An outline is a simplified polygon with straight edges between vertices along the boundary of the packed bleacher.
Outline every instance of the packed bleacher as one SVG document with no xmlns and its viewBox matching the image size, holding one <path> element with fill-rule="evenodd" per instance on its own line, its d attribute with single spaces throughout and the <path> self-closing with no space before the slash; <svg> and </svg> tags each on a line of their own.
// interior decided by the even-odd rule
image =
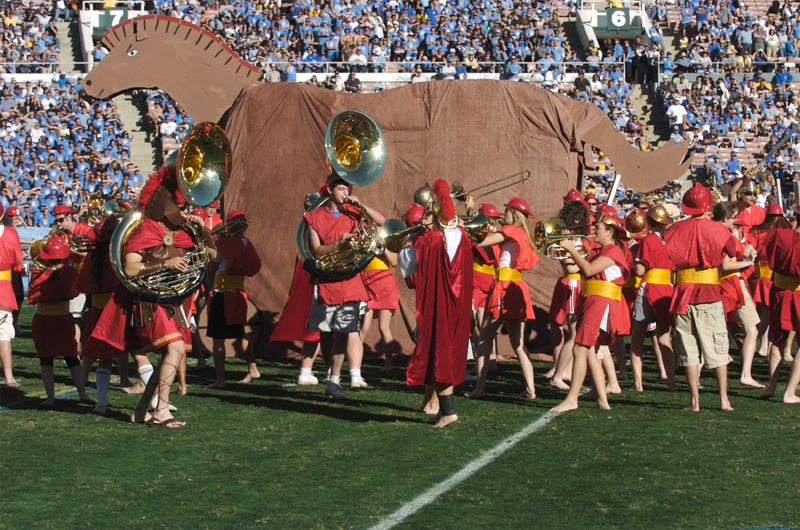
<svg viewBox="0 0 800 530">
<path fill-rule="evenodd" d="M 7 2 L 0 3 L 0 33 L 2 40 L 0 47 L 0 73 L 45 73 L 58 71 L 58 54 L 60 46 L 60 39 L 50 4 L 31 2 Z"/>
</svg>

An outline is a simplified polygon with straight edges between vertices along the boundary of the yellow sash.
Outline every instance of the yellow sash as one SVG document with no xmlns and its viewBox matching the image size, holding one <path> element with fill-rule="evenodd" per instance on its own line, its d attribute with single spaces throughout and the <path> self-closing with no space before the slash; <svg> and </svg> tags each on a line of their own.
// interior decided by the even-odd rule
<svg viewBox="0 0 800 530">
<path fill-rule="evenodd" d="M 496 273 L 496 278 L 498 281 L 505 282 L 522 281 L 522 276 L 520 271 L 510 268 L 503 267 L 497 270 Z"/>
<path fill-rule="evenodd" d="M 106 305 L 110 299 L 113 293 L 102 293 L 100 294 L 92 294 L 92 306 L 98 309 L 103 309 Z"/>
<path fill-rule="evenodd" d="M 782 275 L 782 274 L 775 272 L 773 275 L 773 285 L 781 289 L 785 290 L 800 291 L 800 278 Z"/>
<path fill-rule="evenodd" d="M 37 314 L 47 316 L 56 316 L 69 314 L 69 301 L 63 301 L 65 302 L 51 303 L 39 303 L 37 306 Z"/>
<path fill-rule="evenodd" d="M 653 284 L 658 285 L 671 285 L 672 281 L 672 271 L 667 269 L 660 269 L 654 268 L 648 270 L 642 278 L 642 281 Z"/>
<path fill-rule="evenodd" d="M 0 281 L 11 281 L 12 277 L 12 271 L 10 270 L 0 270 Z"/>
<path fill-rule="evenodd" d="M 627 289 L 633 288 L 638 289 L 641 283 L 642 279 L 641 277 L 631 276 L 626 282 L 626 283 L 621 286 L 622 288 Z"/>
<path fill-rule="evenodd" d="M 585 280 L 582 285 L 582 293 L 584 296 L 597 295 L 617 301 L 621 301 L 621 286 L 608 281 L 600 280 Z"/>
<path fill-rule="evenodd" d="M 718 285 L 719 283 L 719 272 L 718 268 L 698 269 L 692 268 L 677 269 L 677 277 L 676 279 L 678 284 L 683 283 Z"/>
<path fill-rule="evenodd" d="M 567 279 L 572 280 L 577 280 L 579 281 L 583 279 L 579 273 L 574 273 L 572 274 L 568 274 L 564 277 Z"/>
<path fill-rule="evenodd" d="M 755 278 L 771 278 L 774 272 L 766 264 L 758 263 L 754 266 L 755 270 Z"/>
<path fill-rule="evenodd" d="M 492 264 L 480 265 L 477 261 L 473 261 L 473 267 L 472 267 L 474 271 L 479 272 L 493 276 L 495 276 L 495 268 Z"/>
<path fill-rule="evenodd" d="M 243 290 L 245 276 L 239 275 L 230 275 L 223 273 L 219 273 L 215 276 L 214 289 L 219 289 L 225 291 Z"/>
<path fill-rule="evenodd" d="M 364 270 L 365 272 L 373 270 L 389 270 L 389 266 L 383 261 L 375 257 L 367 266 Z"/>
</svg>

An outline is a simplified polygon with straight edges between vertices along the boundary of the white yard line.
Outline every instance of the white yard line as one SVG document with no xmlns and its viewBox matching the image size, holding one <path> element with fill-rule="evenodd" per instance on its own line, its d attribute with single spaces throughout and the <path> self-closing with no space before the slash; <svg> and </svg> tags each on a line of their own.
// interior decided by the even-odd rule
<svg viewBox="0 0 800 530">
<path fill-rule="evenodd" d="M 448 479 L 433 487 L 399 509 L 368 530 L 389 530 L 424 507 L 433 502 L 440 496 L 453 488 L 487 465 L 513 447 L 523 439 L 539 430 L 553 420 L 558 414 L 548 412 L 523 429 L 504 440 L 476 460 L 470 463 Z"/>
</svg>

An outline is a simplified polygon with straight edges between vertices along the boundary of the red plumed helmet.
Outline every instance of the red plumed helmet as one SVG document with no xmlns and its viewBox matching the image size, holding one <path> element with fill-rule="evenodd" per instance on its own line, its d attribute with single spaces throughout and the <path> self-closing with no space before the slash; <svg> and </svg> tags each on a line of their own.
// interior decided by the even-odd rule
<svg viewBox="0 0 800 530">
<path fill-rule="evenodd" d="M 696 181 L 692 188 L 685 193 L 681 201 L 683 212 L 691 216 L 697 216 L 705 213 L 711 211 L 713 204 L 712 198 L 709 189 Z"/>
<path fill-rule="evenodd" d="M 70 255 L 70 251 L 69 247 L 61 237 L 54 237 L 40 250 L 40 258 L 48 260 L 60 260 L 65 259 Z"/>
<path fill-rule="evenodd" d="M 501 218 L 502 216 L 496 206 L 492 204 L 480 204 L 479 209 L 480 213 L 483 213 L 486 217 L 497 218 Z"/>
<path fill-rule="evenodd" d="M 451 190 L 447 182 L 442 179 L 438 179 L 433 183 L 432 190 L 435 201 L 439 203 L 439 211 L 434 213 L 436 214 L 441 224 L 450 224 L 455 218 L 455 205 L 450 194 Z"/>
<path fill-rule="evenodd" d="M 775 203 L 768 205 L 766 209 L 765 215 L 782 215 L 784 214 L 779 204 Z"/>
<path fill-rule="evenodd" d="M 528 218 L 534 218 L 529 205 L 527 201 L 517 197 L 512 197 L 508 203 L 504 204 L 505 208 L 510 208 L 520 212 Z"/>
</svg>

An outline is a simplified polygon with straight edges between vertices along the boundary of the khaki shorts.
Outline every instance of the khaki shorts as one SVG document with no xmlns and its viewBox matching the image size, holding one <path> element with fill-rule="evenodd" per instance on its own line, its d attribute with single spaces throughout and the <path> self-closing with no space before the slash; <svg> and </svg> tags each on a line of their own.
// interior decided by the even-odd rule
<svg viewBox="0 0 800 530">
<path fill-rule="evenodd" d="M 611 354 L 609 346 L 605 345 L 600 345 L 600 346 L 596 348 L 596 352 L 598 360 L 602 360 L 606 358 L 611 356 Z"/>
<path fill-rule="evenodd" d="M 12 311 L 8 310 L 0 310 L 0 342 L 5 341 L 9 342 L 15 338 L 15 331 L 13 321 Z"/>
<path fill-rule="evenodd" d="M 84 307 L 86 303 L 86 294 L 80 294 L 69 301 L 69 311 L 74 319 L 82 319 Z"/>
<path fill-rule="evenodd" d="M 712 369 L 727 365 L 728 361 L 729 340 L 727 330 L 723 302 L 688 305 L 687 314 L 675 314 L 675 328 L 677 333 L 676 348 L 679 358 L 679 365 L 683 367 L 700 365 L 701 361 L 700 357 L 701 353 L 705 359 L 706 367 Z"/>
<path fill-rule="evenodd" d="M 756 326 L 760 323 L 760 318 L 751 296 L 747 285 L 744 279 L 740 277 L 739 280 L 744 294 L 745 304 L 734 311 L 740 323 L 745 330 L 751 327 Z"/>
</svg>

